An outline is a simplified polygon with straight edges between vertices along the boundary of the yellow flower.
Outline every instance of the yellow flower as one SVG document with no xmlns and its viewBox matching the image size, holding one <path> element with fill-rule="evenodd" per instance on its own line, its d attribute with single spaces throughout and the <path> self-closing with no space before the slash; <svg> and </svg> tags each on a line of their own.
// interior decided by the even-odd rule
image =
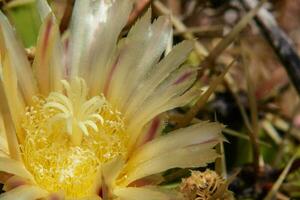
<svg viewBox="0 0 300 200">
<path fill-rule="evenodd" d="M 61 39 L 56 20 L 45 0 L 38 0 L 38 8 L 43 22 L 38 39 L 35 58 L 31 66 L 6 17 L 0 12 L 0 25 L 1 71 L 0 92 L 1 110 L 0 179 L 4 184 L 5 193 L 0 196 L 1 200 L 19 199 L 28 200 L 45 198 L 54 199 L 91 199 L 152 200 L 169 199 L 170 194 L 160 191 L 155 182 L 155 175 L 175 167 L 184 168 L 205 166 L 208 162 L 213 162 L 218 155 L 213 148 L 222 138 L 220 134 L 222 128 L 221 124 L 204 122 L 185 128 L 176 130 L 166 135 L 160 135 L 163 126 L 162 113 L 176 107 L 185 105 L 199 95 L 199 90 L 192 86 L 196 78 L 196 69 L 189 66 L 182 65 L 192 48 L 192 41 L 185 41 L 179 44 L 165 57 L 161 59 L 171 33 L 171 27 L 168 17 L 160 17 L 151 24 L 150 10 L 132 27 L 126 37 L 119 39 L 121 30 L 125 25 L 132 7 L 132 0 L 76 0 L 70 28 Z"/>
</svg>

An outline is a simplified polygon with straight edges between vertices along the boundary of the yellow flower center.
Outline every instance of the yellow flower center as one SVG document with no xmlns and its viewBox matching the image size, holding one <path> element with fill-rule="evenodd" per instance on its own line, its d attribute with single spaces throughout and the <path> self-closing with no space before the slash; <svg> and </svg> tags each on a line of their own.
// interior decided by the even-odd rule
<svg viewBox="0 0 300 200">
<path fill-rule="evenodd" d="M 121 114 L 113 108 L 102 95 L 93 97 L 88 99 L 88 89 L 83 79 L 76 78 L 72 82 L 62 81 L 65 89 L 63 92 L 53 92 L 46 98 L 35 96 L 33 105 L 26 108 L 26 112 L 22 124 L 26 137 L 21 146 L 24 162 L 27 168 L 34 176 L 37 183 L 42 187 L 51 192 L 63 191 L 67 197 L 82 197 L 88 194 L 93 188 L 97 172 L 101 164 L 106 162 L 117 156 L 126 154 L 128 138 L 124 131 L 124 121 Z"/>
</svg>

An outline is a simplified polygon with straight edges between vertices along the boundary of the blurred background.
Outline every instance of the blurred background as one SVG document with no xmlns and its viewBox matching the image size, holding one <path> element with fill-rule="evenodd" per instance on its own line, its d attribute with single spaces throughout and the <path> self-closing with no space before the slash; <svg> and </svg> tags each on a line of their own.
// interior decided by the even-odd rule
<svg viewBox="0 0 300 200">
<path fill-rule="evenodd" d="M 275 199 L 300 199 L 300 106 L 299 102 L 300 74 L 300 7 L 300 0 L 275 0 L 265 1 L 259 12 L 255 11 L 256 0 L 163 0 L 159 1 L 141 0 L 135 0 L 135 6 L 123 32 L 124 36 L 136 20 L 151 6 L 154 18 L 159 15 L 166 14 L 170 15 L 174 28 L 173 34 L 170 38 L 170 47 L 179 42 L 186 39 L 191 39 L 195 41 L 195 48 L 186 62 L 199 68 L 199 78 L 197 83 L 203 87 L 203 92 L 199 96 L 199 100 L 193 104 L 169 112 L 169 123 L 165 131 L 178 127 L 184 126 L 198 120 L 218 121 L 226 125 L 224 134 L 228 141 L 217 148 L 222 156 L 215 165 L 210 167 L 226 178 L 238 171 L 231 182 L 229 189 L 235 193 L 236 199 L 272 199 L 269 194 L 275 195 Z M 1 10 L 8 15 L 27 51 L 29 59 L 34 57 L 35 45 L 41 24 L 36 8 L 35 0 L 2 0 L 0 4 Z M 60 29 L 62 34 L 66 33 L 73 6 L 75 0 L 50 0 L 49 2 L 60 22 Z M 188 175 L 189 171 L 175 169 L 166 174 L 168 184 L 175 182 Z"/>
</svg>

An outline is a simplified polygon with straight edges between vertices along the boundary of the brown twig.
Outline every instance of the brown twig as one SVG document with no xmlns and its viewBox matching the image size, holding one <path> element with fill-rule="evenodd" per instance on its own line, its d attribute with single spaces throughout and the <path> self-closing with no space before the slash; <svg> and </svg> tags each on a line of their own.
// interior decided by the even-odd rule
<svg viewBox="0 0 300 200">
<path fill-rule="evenodd" d="M 288 130 L 284 132 L 284 135 L 282 140 L 280 144 L 279 143 L 279 148 L 277 149 L 279 149 L 278 153 L 277 153 L 273 163 L 273 166 L 279 165 L 278 164 L 281 160 L 283 155 L 284 149 L 284 147 L 287 141 L 290 137 L 291 135 L 291 131 L 293 127 L 293 121 L 298 112 L 300 108 L 300 103 L 298 103 L 293 112 L 292 115 L 291 121 L 289 125 Z"/>
<path fill-rule="evenodd" d="M 219 25 L 216 25 L 214 26 L 195 27 L 190 27 L 188 28 L 184 31 L 175 31 L 174 33 L 175 37 L 177 35 L 189 33 L 192 33 L 198 36 L 207 37 L 219 37 L 223 36 L 223 27 Z"/>
<path fill-rule="evenodd" d="M 237 105 L 242 117 L 244 123 L 246 128 L 249 133 L 252 132 L 252 128 L 251 125 L 250 120 L 244 107 L 237 93 L 238 93 L 238 89 L 237 84 L 232 77 L 233 76 L 227 76 L 224 78 L 224 82 L 227 87 L 229 91 L 232 95 Z"/>
<path fill-rule="evenodd" d="M 200 78 L 201 77 L 206 69 L 212 65 L 212 64 L 219 55 L 234 41 L 236 37 L 246 26 L 257 13 L 262 6 L 266 1 L 267 0 L 263 0 L 259 3 L 241 19 L 234 27 L 231 31 L 224 39 L 220 41 L 217 45 L 209 54 L 200 65 L 200 69 L 198 74 Z"/>
<path fill-rule="evenodd" d="M 264 33 L 269 43 L 270 43 L 280 59 L 286 70 L 291 80 L 299 95 L 300 93 L 300 58 L 291 41 L 281 28 L 279 27 L 271 13 L 270 13 L 265 9 L 261 9 L 257 16 L 256 21 L 259 26 Z M 246 8 L 251 9 L 257 4 L 257 0 L 242 0 L 243 4 Z"/>
<path fill-rule="evenodd" d="M 295 153 L 286 166 L 275 183 L 264 199 L 265 200 L 272 200 L 273 198 L 276 194 L 284 180 L 288 174 L 288 172 L 289 172 L 291 168 L 293 163 L 297 157 L 297 153 Z"/>
<path fill-rule="evenodd" d="M 248 99 L 250 107 L 251 125 L 251 131 L 249 132 L 249 136 L 251 140 L 252 143 L 253 159 L 255 173 L 258 177 L 260 174 L 260 168 L 259 161 L 260 151 L 258 141 L 259 127 L 258 120 L 257 101 L 256 103 L 255 91 L 253 87 L 253 82 L 249 72 L 248 63 L 245 55 L 243 54 L 242 54 L 244 70 L 245 76 L 246 76 L 247 88 Z M 242 52 L 246 52 L 244 51 L 242 50 Z M 243 45 L 242 48 L 243 50 Z"/>
</svg>

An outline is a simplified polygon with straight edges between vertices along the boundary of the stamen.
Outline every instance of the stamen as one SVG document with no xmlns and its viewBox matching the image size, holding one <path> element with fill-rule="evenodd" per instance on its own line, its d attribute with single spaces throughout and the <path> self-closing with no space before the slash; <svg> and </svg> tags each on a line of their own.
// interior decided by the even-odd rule
<svg viewBox="0 0 300 200">
<path fill-rule="evenodd" d="M 34 97 L 34 104 L 26 109 L 22 125 L 27 137 L 21 145 L 23 159 L 27 169 L 33 174 L 37 183 L 43 188 L 51 192 L 55 192 L 63 190 L 68 198 L 74 198 L 83 197 L 89 193 L 96 176 L 96 172 L 100 165 L 111 160 L 117 156 L 124 155 L 127 153 L 127 147 L 128 137 L 125 132 L 124 121 L 121 113 L 111 107 L 103 95 L 90 98 L 87 97 L 88 91 L 85 82 L 78 78 L 70 82 L 62 81 L 65 89 L 65 93 L 53 92 L 46 98 L 38 97 Z"/>
</svg>

